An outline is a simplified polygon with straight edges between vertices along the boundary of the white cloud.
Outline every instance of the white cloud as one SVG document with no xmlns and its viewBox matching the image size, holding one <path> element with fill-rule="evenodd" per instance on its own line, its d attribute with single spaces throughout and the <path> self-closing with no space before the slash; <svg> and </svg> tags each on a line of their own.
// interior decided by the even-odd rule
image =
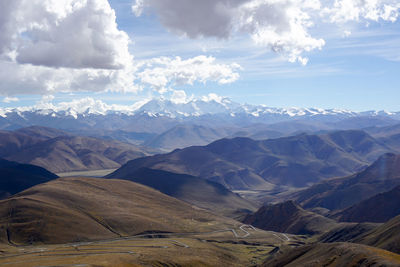
<svg viewBox="0 0 400 267">
<path fill-rule="evenodd" d="M 115 69 L 120 69 L 130 63 L 131 57 L 128 51 L 129 38 L 127 34 L 117 28 L 115 13 L 106 0 L 15 0 L 11 1 L 2 1 L 0 12 L 0 29 L 2 33 L 0 39 L 0 52 L 15 51 L 17 55 L 16 58 L 19 63 L 53 67 L 84 68 Z"/>
<path fill-rule="evenodd" d="M 128 50 L 130 39 L 126 33 L 118 29 L 115 13 L 107 0 L 15 0 L 0 2 L 0 81 L 0 95 L 7 96 L 22 94 L 38 94 L 47 95 L 62 92 L 77 92 L 81 91 L 92 92 L 110 91 L 119 92 L 136 92 L 147 86 L 157 89 L 161 92 L 171 85 L 190 85 L 196 82 L 214 81 L 221 84 L 230 83 L 238 79 L 239 75 L 236 71 L 240 67 L 235 64 L 228 65 L 215 63 L 215 58 L 202 56 L 184 60 L 180 58 L 157 58 L 143 62 L 135 62 Z"/>
<path fill-rule="evenodd" d="M 205 102 L 209 102 L 214 101 L 218 103 L 222 103 L 224 99 L 226 99 L 225 97 L 217 95 L 218 94 L 212 93 L 208 93 L 210 94 L 201 97 L 201 100 Z"/>
<path fill-rule="evenodd" d="M 183 90 L 173 90 L 170 99 L 173 103 L 180 104 L 187 103 L 188 101 L 186 92 Z"/>
<path fill-rule="evenodd" d="M 43 110 L 50 109 L 54 109 L 54 106 L 52 102 L 55 98 L 53 95 L 43 95 L 40 101 L 37 102 L 35 106 L 35 109 L 45 109 Z"/>
<path fill-rule="evenodd" d="M 2 102 L 5 103 L 17 102 L 20 100 L 16 97 L 5 97 Z"/>
<path fill-rule="evenodd" d="M 138 16 L 142 14 L 143 10 L 147 7 L 155 9 L 162 24 L 172 31 L 194 38 L 202 36 L 224 38 L 229 37 L 232 27 L 234 26 L 232 22 L 232 13 L 239 5 L 248 1 L 249 0 L 163 0 L 136 0 L 132 7 L 134 13 Z"/>
<path fill-rule="evenodd" d="M 0 95 L 35 94 L 53 94 L 59 92 L 90 91 L 127 91 L 132 92 L 140 89 L 134 85 L 133 56 L 128 52 L 129 37 L 125 32 L 118 30 L 114 11 L 106 0 L 12 0 L 14 1 L 0 1 L 0 70 Z"/>
<path fill-rule="evenodd" d="M 301 55 L 305 52 L 309 52 L 315 49 L 321 49 L 325 44 L 325 40 L 313 38 L 308 32 L 308 29 L 313 26 L 310 15 L 307 12 L 318 10 L 320 6 L 318 1 L 263 1 L 252 1 L 242 6 L 240 10 L 241 28 L 249 32 L 254 42 L 258 45 L 269 47 L 272 51 L 280 53 L 286 56 L 290 62 L 298 61 L 305 66 L 309 60 Z"/>
<path fill-rule="evenodd" d="M 54 104 L 53 100 L 56 99 L 51 95 L 48 96 L 44 96 L 36 105 L 28 107 L 22 107 L 17 109 L 22 110 L 40 110 L 44 111 L 49 110 L 57 112 L 64 111 L 71 115 L 75 117 L 79 114 L 89 113 L 90 114 L 105 114 L 110 111 L 123 112 L 128 114 L 139 108 L 136 106 L 144 104 L 141 102 L 135 103 L 132 105 L 110 105 L 100 100 L 89 97 L 75 99 L 71 101 Z"/>
<path fill-rule="evenodd" d="M 15 62 L 5 61 L 0 61 L 0 91 L 0 95 L 36 94 L 53 94 L 59 92 L 70 92 L 83 91 L 92 92 L 109 91 L 132 92 L 139 90 L 134 84 L 132 69 L 128 68 L 120 70 L 84 69 L 58 68 L 53 68 L 41 66 L 35 66 L 28 64 L 19 64 Z"/>
<path fill-rule="evenodd" d="M 19 1 L 6 1 L 2 0 L 4 1 L 0 1 L 0 54 L 1 54 L 10 50 L 11 43 L 13 38 L 13 36 L 15 33 L 14 24 L 13 11 L 15 11 L 18 5 Z"/>
<path fill-rule="evenodd" d="M 141 16 L 142 13 L 144 8 L 144 1 L 142 0 L 136 0 L 133 2 L 132 9 L 133 13 L 137 16 Z"/>
<path fill-rule="evenodd" d="M 335 0 L 332 7 L 325 7 L 324 13 L 329 15 L 330 21 L 334 23 L 342 23 L 350 21 L 355 21 L 368 20 L 377 21 L 381 20 L 388 21 L 396 21 L 399 15 L 400 8 L 400 4 L 398 0 Z"/>
<path fill-rule="evenodd" d="M 156 90 L 163 92 L 167 89 L 168 86 L 192 85 L 196 82 L 204 83 L 211 81 L 221 84 L 226 84 L 234 82 L 240 77 L 236 70 L 242 69 L 237 63 L 229 64 L 223 64 L 217 63 L 215 57 L 198 56 L 197 57 L 191 58 L 185 60 L 179 57 L 172 58 L 164 57 L 156 58 L 139 63 L 136 76 L 140 83 L 149 85 Z"/>
<path fill-rule="evenodd" d="M 100 100 L 96 100 L 92 98 L 88 97 L 87 98 L 75 99 L 69 102 L 62 102 L 58 104 L 57 105 L 57 109 L 60 110 L 67 110 L 69 109 L 74 111 L 78 113 L 83 113 L 89 110 L 92 114 L 93 113 L 103 114 L 109 110 L 112 110 L 112 106 L 110 106 Z"/>
<path fill-rule="evenodd" d="M 313 26 L 307 11 L 318 10 L 320 6 L 319 0 L 220 0 L 207 0 L 203 1 L 193 0 L 137 0 L 132 7 L 135 14 L 139 16 L 146 7 L 151 7 L 156 11 L 162 24 L 170 30 L 177 33 L 191 38 L 206 37 L 228 38 L 238 32 L 244 32 L 250 35 L 257 45 L 268 47 L 272 50 L 284 54 L 291 61 L 299 61 L 306 64 L 306 59 L 300 55 L 304 52 L 322 48 L 324 40 L 314 38 L 308 33 L 308 29 Z"/>
<path fill-rule="evenodd" d="M 297 61 L 305 65 L 308 61 L 304 54 L 313 50 L 322 49 L 326 41 L 312 35 L 311 30 L 316 23 L 327 22 L 334 24 L 341 24 L 352 21 L 375 21 L 382 20 L 395 22 L 398 18 L 400 7 L 399 0 L 337 0 L 331 1 L 309 0 L 205 0 L 201 1 L 195 0 L 136 0 L 132 7 L 134 13 L 139 17 L 147 7 L 154 10 L 158 16 L 160 21 L 167 29 L 178 34 L 192 38 L 206 37 L 227 38 L 244 33 L 249 35 L 257 46 L 267 47 L 273 51 L 282 54 L 291 62 Z"/>
<path fill-rule="evenodd" d="M 351 35 L 351 31 L 346 30 L 342 32 L 344 33 L 343 34 L 342 37 L 345 38 L 350 36 Z"/>
</svg>

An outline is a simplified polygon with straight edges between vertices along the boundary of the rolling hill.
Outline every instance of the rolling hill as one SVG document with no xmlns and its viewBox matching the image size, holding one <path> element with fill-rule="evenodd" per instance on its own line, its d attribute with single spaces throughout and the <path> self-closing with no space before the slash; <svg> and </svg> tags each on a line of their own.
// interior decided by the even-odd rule
<svg viewBox="0 0 400 267">
<path fill-rule="evenodd" d="M 326 233 L 322 235 L 318 238 L 319 241 L 324 243 L 343 242 L 349 242 L 360 236 L 377 228 L 381 224 L 373 223 L 339 223 L 336 227 Z"/>
<path fill-rule="evenodd" d="M 160 191 L 165 194 L 176 198 L 200 207 L 228 217 L 239 218 L 244 215 L 255 211 L 256 209 L 255 205 L 236 194 L 230 191 L 220 184 L 189 175 L 172 173 L 160 170 L 155 170 L 143 168 L 130 173 L 127 173 L 122 176 L 114 174 L 107 177 L 110 178 L 124 179 L 145 185 Z"/>
<path fill-rule="evenodd" d="M 43 168 L 37 166 L 25 164 L 21 164 L 14 162 L 8 161 L 0 158 L 0 199 L 3 199 L 26 189 L 38 184 L 46 182 L 58 178 L 58 176 L 48 171 Z"/>
<path fill-rule="evenodd" d="M 208 127 L 196 125 L 186 124 L 180 124 L 160 134 L 145 142 L 144 146 L 160 149 L 166 151 L 170 151 L 174 149 L 197 145 L 206 145 L 214 141 L 222 138 L 228 135 L 226 131 L 222 130 L 218 130 Z"/>
<path fill-rule="evenodd" d="M 147 232 L 197 232 L 219 230 L 232 226 L 236 221 L 214 215 L 195 208 L 184 202 L 168 196 L 148 187 L 128 181 L 93 178 L 61 178 L 53 181 L 35 186 L 0 202 L 0 241 L 15 244 L 44 243 L 62 243 L 84 241 L 134 235 Z"/>
<path fill-rule="evenodd" d="M 4 158 L 18 152 L 19 151 L 25 148 L 33 145 L 45 139 L 41 139 L 29 136 L 29 135 L 17 132 L 4 131 L 0 131 L 0 157 Z"/>
<path fill-rule="evenodd" d="M 340 131 L 327 134 L 317 135 L 302 135 L 258 141 L 247 138 L 221 139 L 206 146 L 196 146 L 183 149 L 178 149 L 170 153 L 132 160 L 116 171 L 115 176 L 131 172 L 144 167 L 153 169 L 157 169 L 196 176 L 220 183 L 229 189 L 240 190 L 252 189 L 257 190 L 269 190 L 276 185 L 296 187 L 303 187 L 327 178 L 348 175 L 360 170 L 375 160 L 382 154 L 392 150 L 364 132 L 360 131 Z"/>
<path fill-rule="evenodd" d="M 41 166 L 53 172 L 62 172 L 82 170 L 92 170 L 117 168 L 128 161 L 140 157 L 147 155 L 147 152 L 136 146 L 115 141 L 109 141 L 88 137 L 77 136 L 54 129 L 42 127 L 31 127 L 9 132 L 0 132 L 0 136 L 2 140 L 0 147 L 0 156 L 8 160 Z"/>
<path fill-rule="evenodd" d="M 362 267 L 373 266 L 381 266 L 394 267 L 400 265 L 400 259 L 399 255 L 380 249 L 359 244 L 345 243 L 332 243 L 328 244 L 316 243 L 315 244 L 302 246 L 297 248 L 287 249 L 281 253 L 277 253 L 266 260 L 261 266 L 266 267 L 278 267 L 282 266 L 293 267 L 301 266 L 314 267 L 327 266 L 325 267 L 344 266 L 358 266 Z"/>
<path fill-rule="evenodd" d="M 342 211 L 332 215 L 329 217 L 345 222 L 370 222 L 383 223 L 400 214 L 400 186 L 398 186 L 388 192 L 380 193 L 368 199 L 354 205 Z"/>
<path fill-rule="evenodd" d="M 295 234 L 308 235 L 319 234 L 327 231 L 337 226 L 336 222 L 317 214 L 303 209 L 291 200 L 286 202 L 272 205 L 268 205 L 261 207 L 258 211 L 253 214 L 246 216 L 243 222 L 247 224 L 250 224 L 258 228 L 265 230 L 288 233 Z"/>
<path fill-rule="evenodd" d="M 390 190 L 400 184 L 400 155 L 388 153 L 384 155 L 363 171 L 347 177 L 327 180 L 322 182 L 302 191 L 295 193 L 292 197 L 305 208 L 323 207 L 332 210 L 338 210 L 347 208 L 363 200 L 365 200 L 379 193 Z"/>
<path fill-rule="evenodd" d="M 24 128 L 20 128 L 14 131 L 13 133 L 21 134 L 25 135 L 42 140 L 46 140 L 54 138 L 61 136 L 70 136 L 74 135 L 68 132 L 53 128 L 46 127 L 40 126 L 31 126 Z"/>
<path fill-rule="evenodd" d="M 353 239 L 352 242 L 360 243 L 372 246 L 377 247 L 400 254 L 400 216 L 397 216 L 392 219 L 378 227 L 360 236 Z"/>
</svg>

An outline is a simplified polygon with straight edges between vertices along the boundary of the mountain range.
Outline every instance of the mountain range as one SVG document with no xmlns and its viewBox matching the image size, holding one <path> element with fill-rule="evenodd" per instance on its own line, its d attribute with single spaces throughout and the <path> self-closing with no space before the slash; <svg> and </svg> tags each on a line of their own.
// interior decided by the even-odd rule
<svg viewBox="0 0 400 267">
<path fill-rule="evenodd" d="M 364 127 L 373 126 L 384 126 L 389 125 L 400 119 L 400 112 L 372 111 L 358 112 L 336 109 L 302 108 L 275 108 L 259 105 L 240 104 L 226 98 L 193 99 L 183 103 L 179 103 L 166 99 L 160 98 L 137 103 L 131 106 L 120 107 L 108 106 L 100 101 L 87 101 L 83 103 L 56 106 L 52 105 L 32 107 L 10 108 L 0 108 L 0 129 L 13 129 L 17 127 L 23 127 L 37 125 L 67 129 L 88 129 L 92 128 L 101 129 L 129 129 L 133 131 L 134 127 L 148 133 L 150 127 L 157 132 L 166 128 L 157 129 L 148 122 L 158 122 L 158 126 L 186 122 L 190 122 L 205 126 L 211 126 L 218 122 L 222 125 L 237 125 L 241 127 L 255 123 L 263 123 L 270 124 L 280 122 L 301 120 L 310 123 L 329 123 L 333 127 L 332 123 L 336 123 L 336 128 L 360 126 Z"/>
<path fill-rule="evenodd" d="M 344 118 L 355 115 L 358 113 L 345 110 L 332 109 L 328 110 L 313 108 L 291 108 L 287 109 L 281 108 L 274 108 L 258 105 L 241 104 L 234 102 L 228 98 L 210 99 L 195 99 L 185 102 L 176 102 L 166 99 L 161 98 L 157 99 L 153 99 L 119 109 L 108 107 L 99 102 L 87 102 L 86 105 L 78 105 L 74 107 L 72 103 L 68 106 L 58 107 L 52 106 L 44 108 L 36 107 L 2 108 L 0 113 L 1 117 L 6 118 L 15 113 L 20 116 L 28 114 L 28 112 L 55 117 L 69 116 L 76 119 L 80 116 L 118 114 L 132 115 L 136 114 L 145 113 L 151 116 L 186 117 L 207 115 L 212 114 L 227 114 L 233 116 L 240 114 L 246 114 L 255 117 L 266 115 L 279 118 L 280 116 L 287 117 L 325 115 L 342 115 Z M 361 113 L 363 115 L 389 115 L 396 116 L 398 113 L 380 112 L 372 111 Z"/>
<path fill-rule="evenodd" d="M 400 247 L 400 113 L 312 109 L 281 109 L 235 103 L 228 98 L 191 99 L 183 104 L 159 98 L 129 107 L 110 106 L 97 102 L 69 106 L 48 104 L 46 108 L 0 109 L 0 238 L 0 265 L 34 261 L 42 266 L 87 264 L 77 259 L 91 259 L 90 264 L 116 263 L 116 259 L 129 263 L 160 266 L 213 265 L 224 262 L 226 266 L 307 266 L 398 266 Z M 109 173 L 112 169 L 118 169 L 103 178 L 97 178 L 93 170 Z M 94 178 L 71 177 L 73 171 L 85 171 L 78 174 Z"/>
<path fill-rule="evenodd" d="M 295 200 L 305 208 L 323 207 L 332 210 L 339 210 L 347 208 L 362 201 L 374 196 L 374 195 L 388 191 L 400 184 L 400 155 L 389 153 L 382 156 L 370 166 L 364 170 L 355 174 L 345 177 L 326 180 L 294 194 L 291 198 Z"/>
<path fill-rule="evenodd" d="M 99 101 L 84 99 L 80 102 L 55 106 L 51 104 L 32 107 L 8 108 L 0 108 L 0 129 L 7 130 L 12 130 L 34 126 L 42 126 L 59 129 L 80 136 L 94 137 L 109 140 L 114 140 L 155 149 L 158 152 L 168 152 L 178 148 L 196 145 L 205 145 L 222 138 L 247 137 L 258 140 L 288 136 L 303 133 L 320 133 L 324 131 L 359 129 L 370 129 L 372 134 L 375 128 L 392 127 L 400 124 L 400 112 L 372 111 L 358 112 L 336 109 L 302 108 L 273 108 L 261 105 L 238 104 L 227 98 L 215 97 L 213 98 L 193 99 L 183 103 L 161 98 L 139 102 L 131 106 L 109 106 Z M 387 141 L 389 146 L 396 145 L 400 141 L 399 137 L 393 142 L 394 136 Z"/>
<path fill-rule="evenodd" d="M 304 187 L 327 178 L 349 175 L 366 167 L 384 153 L 393 151 L 392 149 L 363 131 L 355 130 L 338 131 L 325 134 L 313 135 L 304 134 L 288 137 L 258 141 L 247 138 L 222 139 L 205 146 L 194 146 L 182 149 L 177 149 L 170 153 L 146 157 L 130 161 L 124 165 L 114 173 L 114 177 L 125 175 L 143 167 L 196 176 L 217 182 L 232 190 L 272 190 L 277 186 Z"/>
<path fill-rule="evenodd" d="M 334 218 L 337 220 L 345 222 L 370 222 L 383 223 L 400 214 L 400 186 L 398 186 L 387 192 L 380 193 L 372 197 L 362 201 L 352 206 L 337 213 L 332 214 L 330 217 Z"/>
<path fill-rule="evenodd" d="M 0 144 L 0 157 L 17 162 L 37 165 L 45 168 L 53 172 L 64 172 L 80 170 L 87 170 L 110 169 L 117 168 L 129 160 L 147 155 L 146 150 L 137 146 L 116 141 L 109 141 L 102 139 L 74 135 L 63 131 L 45 127 L 39 127 L 35 126 L 11 131 L 0 131 L 0 137 L 2 141 Z"/>
<path fill-rule="evenodd" d="M 305 210 L 292 201 L 285 202 L 272 205 L 266 205 L 262 207 L 256 212 L 245 217 L 243 221 L 245 223 L 250 224 L 258 228 L 271 231 L 280 232 L 303 235 L 311 235 L 323 233 L 337 226 L 336 222 L 323 216 L 317 214 L 310 211 Z"/>
<path fill-rule="evenodd" d="M 197 177 L 183 174 L 179 174 L 158 170 L 154 170 L 146 168 L 142 168 L 123 175 L 110 174 L 107 178 L 115 178 L 127 180 L 145 185 L 155 189 L 163 193 L 194 205 L 198 207 L 203 208 L 218 214 L 238 219 L 249 213 L 256 211 L 256 205 L 242 198 L 238 195 L 230 191 L 220 184 Z"/>
</svg>

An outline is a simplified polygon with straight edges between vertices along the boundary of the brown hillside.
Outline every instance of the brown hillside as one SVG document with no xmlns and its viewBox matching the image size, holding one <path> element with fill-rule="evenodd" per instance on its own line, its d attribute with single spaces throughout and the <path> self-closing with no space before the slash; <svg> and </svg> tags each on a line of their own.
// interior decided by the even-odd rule
<svg viewBox="0 0 400 267">
<path fill-rule="evenodd" d="M 280 266 L 293 267 L 303 266 L 312 267 L 319 267 L 323 266 L 328 267 L 344 266 L 351 267 L 362 267 L 381 266 L 394 267 L 400 265 L 400 256 L 396 254 L 380 249 L 357 244 L 347 243 L 332 243 L 328 244 L 318 243 L 312 245 L 308 245 L 297 248 L 285 250 L 283 253 L 278 253 L 271 257 L 262 264 L 262 266 L 269 267 L 276 267 Z"/>
<path fill-rule="evenodd" d="M 400 184 L 400 155 L 388 153 L 382 156 L 370 166 L 364 170 L 356 174 L 347 177 L 327 180 L 296 193 L 292 198 L 306 208 L 322 207 L 332 210 L 338 210 L 347 208 L 361 201 L 369 198 L 377 194 L 390 190 Z"/>
<path fill-rule="evenodd" d="M 303 209 L 292 201 L 287 201 L 287 202 L 271 205 L 267 205 L 260 208 L 257 212 L 246 217 L 243 222 L 254 226 L 261 229 L 294 234 L 310 234 L 308 235 L 322 233 L 331 229 L 338 224 L 332 220 L 317 214 Z"/>
<path fill-rule="evenodd" d="M 128 181 L 88 178 L 65 178 L 38 185 L 0 202 L 0 239 L 4 242 L 9 242 L 13 244 L 42 243 L 61 243 L 127 236 L 147 232 L 198 232 L 225 229 L 236 222 L 226 218 L 216 216 L 195 208 L 186 203 L 170 197 L 148 187 Z"/>
</svg>

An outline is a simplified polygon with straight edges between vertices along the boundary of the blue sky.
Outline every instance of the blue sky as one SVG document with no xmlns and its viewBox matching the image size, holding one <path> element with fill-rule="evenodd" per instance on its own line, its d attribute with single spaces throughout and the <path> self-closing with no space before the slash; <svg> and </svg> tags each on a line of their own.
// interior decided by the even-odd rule
<svg viewBox="0 0 400 267">
<path fill-rule="evenodd" d="M 314 39 L 324 39 L 324 44 L 321 48 L 317 45 L 308 51 L 302 50 L 296 57 L 309 59 L 306 65 L 301 64 L 300 60 L 289 62 L 289 53 L 305 47 L 302 43 L 290 44 L 289 50 L 281 51 L 269 43 L 262 45 L 256 44 L 250 33 L 240 29 L 225 36 L 219 33 L 208 34 L 200 31 L 200 35 L 193 37 L 186 26 L 178 25 L 171 26 L 171 22 L 162 22 L 164 14 L 156 8 L 161 8 L 158 0 L 150 1 L 143 8 L 142 15 L 132 13 L 132 0 L 109 0 L 110 8 L 115 10 L 117 27 L 128 35 L 130 42 L 127 48 L 134 62 L 147 62 L 155 58 L 166 57 L 173 60 L 177 57 L 186 60 L 202 55 L 214 58 L 216 64 L 227 66 L 237 64 L 242 67 L 232 70 L 239 76 L 229 83 L 220 83 L 226 73 L 210 73 L 201 78 L 194 77 L 194 82 L 178 82 L 171 80 L 162 88 L 141 79 L 133 82 L 141 89 L 104 91 L 96 88 L 86 90 L 87 82 L 82 85 L 73 80 L 74 89 L 62 89 L 40 90 L 40 84 L 34 84 L 34 90 L 18 90 L 18 86 L 30 87 L 25 84 L 17 85 L 14 81 L 0 82 L 0 89 L 3 99 L 0 107 L 12 107 L 34 105 L 41 102 L 43 97 L 50 95 L 53 103 L 63 102 L 85 97 L 98 99 L 108 104 L 129 105 L 136 101 L 162 95 L 169 96 L 174 91 L 184 91 L 189 99 L 191 96 L 198 97 L 212 93 L 229 97 L 240 103 L 263 104 L 274 107 L 304 107 L 341 108 L 359 111 L 376 109 L 381 110 L 400 111 L 400 89 L 400 22 L 395 15 L 390 20 L 386 18 L 371 19 L 371 12 L 362 14 L 356 19 L 348 19 L 334 22 L 312 17 L 313 26 L 306 26 L 307 33 Z M 64 68 L 81 70 L 82 66 L 67 62 L 52 62 L 45 68 Z M 380 1 L 394 4 L 394 14 L 398 14 L 400 7 L 395 1 Z M 37 64 L 25 61 L 16 64 Z M 270 19 L 264 18 L 263 22 L 271 23 Z M 171 10 L 175 12 L 177 7 L 171 6 Z M 36 70 L 32 70 L 32 76 L 36 75 Z M 185 21 L 181 23 L 193 23 Z"/>
</svg>

